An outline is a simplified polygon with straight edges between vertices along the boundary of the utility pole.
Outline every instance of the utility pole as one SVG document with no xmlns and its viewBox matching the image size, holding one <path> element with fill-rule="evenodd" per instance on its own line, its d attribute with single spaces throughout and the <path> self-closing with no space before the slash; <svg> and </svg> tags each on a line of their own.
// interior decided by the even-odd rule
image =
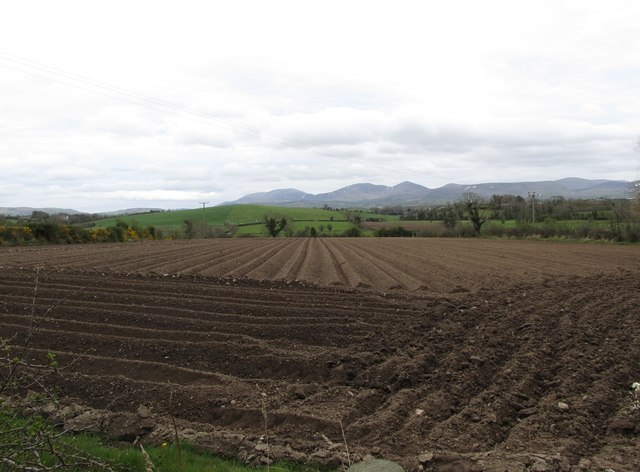
<svg viewBox="0 0 640 472">
<path fill-rule="evenodd" d="M 202 206 L 202 211 L 203 209 L 202 216 L 203 226 L 203 230 L 205 233 L 206 235 L 206 228 L 205 211 L 205 207 L 208 202 L 199 202 Z"/>
</svg>

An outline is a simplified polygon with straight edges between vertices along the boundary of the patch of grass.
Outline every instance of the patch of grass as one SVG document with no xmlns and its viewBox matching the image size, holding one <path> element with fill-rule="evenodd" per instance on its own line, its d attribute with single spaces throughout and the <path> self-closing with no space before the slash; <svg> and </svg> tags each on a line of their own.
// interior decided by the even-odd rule
<svg viewBox="0 0 640 472">
<path fill-rule="evenodd" d="M 119 447 L 103 444 L 101 437 L 90 435 L 78 435 L 69 438 L 77 447 L 94 456 L 110 462 L 118 469 L 145 472 L 145 461 L 140 449 L 131 446 Z M 187 472 L 223 470 L 238 472 L 244 472 L 257 469 L 251 469 L 236 461 L 227 460 L 205 453 L 199 453 L 186 444 L 181 443 L 182 452 L 182 472 Z M 165 472 L 180 472 L 177 448 L 173 445 L 165 446 L 150 446 L 145 448 L 157 470 Z"/>
<path fill-rule="evenodd" d="M 222 471 L 235 472 L 261 472 L 266 471 L 268 467 L 250 467 L 236 460 L 226 459 L 204 452 L 199 451 L 194 447 L 186 443 L 181 442 L 181 468 L 178 458 L 178 448 L 174 445 L 144 447 L 154 465 L 158 471 L 167 472 L 218 472 Z M 145 472 L 145 467 L 144 459 L 140 450 L 131 446 L 123 447 L 105 446 L 99 437 L 86 435 L 80 435 L 73 438 L 78 447 L 95 456 L 110 461 L 125 470 Z M 318 472 L 317 468 L 305 465 L 286 462 L 280 462 L 270 466 L 270 469 L 285 472 Z"/>
<path fill-rule="evenodd" d="M 79 449 L 93 456 L 113 464 L 116 470 L 145 471 L 145 462 L 140 450 L 132 447 L 117 447 L 104 444 L 99 436 L 87 434 L 79 434 L 65 436 L 65 440 L 77 447 Z"/>
<path fill-rule="evenodd" d="M 261 472 L 266 471 L 268 467 L 250 467 L 236 460 L 227 459 L 208 453 L 199 451 L 188 443 L 181 442 L 181 468 L 178 459 L 178 450 L 175 445 L 151 446 L 145 448 L 157 470 L 164 472 L 206 472 L 210 471 L 249 472 Z M 100 436 L 91 434 L 60 435 L 60 441 L 97 459 L 101 462 L 107 463 L 116 471 L 146 472 L 145 461 L 140 449 L 130 445 L 124 446 L 109 445 Z M 0 414 L 0 422 L 8 428 L 18 428 L 24 426 L 34 429 L 47 429 L 53 428 L 40 418 L 24 418 L 18 417 L 12 412 L 4 410 Z M 287 462 L 279 462 L 270 466 L 271 470 L 282 472 L 318 472 L 318 468 L 312 466 Z M 77 468 L 65 469 L 80 472 L 105 469 L 98 467 L 92 468 L 86 462 Z M 43 462 L 48 466 L 53 466 L 57 463 L 55 458 L 44 453 Z"/>
</svg>

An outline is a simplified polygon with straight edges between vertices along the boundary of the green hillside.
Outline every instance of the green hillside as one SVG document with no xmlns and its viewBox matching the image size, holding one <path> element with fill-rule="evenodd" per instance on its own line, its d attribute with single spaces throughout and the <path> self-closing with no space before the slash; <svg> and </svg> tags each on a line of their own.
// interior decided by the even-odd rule
<svg viewBox="0 0 640 472">
<path fill-rule="evenodd" d="M 200 225 L 204 221 L 207 226 L 229 227 L 240 226 L 238 234 L 261 234 L 265 228 L 263 224 L 265 217 L 286 218 L 297 229 L 307 226 L 314 226 L 331 224 L 337 229 L 343 230 L 351 225 L 347 221 L 349 212 L 345 211 L 305 208 L 291 208 L 255 205 L 229 205 L 214 207 L 191 209 L 140 214 L 109 218 L 95 221 L 95 227 L 108 227 L 115 226 L 117 221 L 123 221 L 130 225 L 135 225 L 141 227 L 153 227 L 165 230 L 178 230 L 184 227 L 186 219 Z M 357 212 L 361 219 L 381 217 L 379 215 L 362 212 Z"/>
</svg>

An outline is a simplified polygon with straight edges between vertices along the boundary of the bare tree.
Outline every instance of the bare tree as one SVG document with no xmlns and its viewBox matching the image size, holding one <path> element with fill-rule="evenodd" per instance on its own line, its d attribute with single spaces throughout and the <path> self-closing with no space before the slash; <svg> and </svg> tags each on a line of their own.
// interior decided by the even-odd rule
<svg viewBox="0 0 640 472">
<path fill-rule="evenodd" d="M 481 196 L 472 192 L 465 192 L 461 198 L 461 202 L 467 210 L 468 218 L 472 223 L 475 233 L 479 234 L 482 226 L 486 221 L 485 215 L 480 211 L 480 206 L 483 201 Z"/>
<path fill-rule="evenodd" d="M 36 411 L 45 404 L 57 404 L 57 399 L 49 384 L 50 377 L 58 374 L 58 363 L 54 353 L 48 352 L 42 363 L 32 360 L 37 357 L 37 351 L 31 348 L 31 343 L 41 325 L 52 311 L 69 299 L 94 284 L 84 286 L 54 303 L 40 315 L 36 314 L 40 272 L 39 267 L 35 273 L 30 326 L 24 333 L 17 332 L 9 338 L 0 338 L 0 470 L 13 471 L 91 470 L 96 471 L 114 471 L 113 465 L 81 450 L 71 442 L 65 439 L 65 430 L 56 429 L 53 424 L 50 424 Z M 21 392 L 35 390 L 22 399 Z"/>
<path fill-rule="evenodd" d="M 455 227 L 457 223 L 456 214 L 455 210 L 452 205 L 448 204 L 446 208 L 444 209 L 443 214 L 443 224 L 447 230 L 452 231 Z"/>
</svg>

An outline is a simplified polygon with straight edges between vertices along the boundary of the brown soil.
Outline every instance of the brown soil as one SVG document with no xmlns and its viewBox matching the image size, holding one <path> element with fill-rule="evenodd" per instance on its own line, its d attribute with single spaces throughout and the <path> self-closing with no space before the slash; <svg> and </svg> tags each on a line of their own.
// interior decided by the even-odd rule
<svg viewBox="0 0 640 472">
<path fill-rule="evenodd" d="M 640 250 L 636 247 L 470 240 L 280 240 L 165 242 L 136 244 L 1 249 L 0 259 L 0 334 L 20 346 L 32 321 L 36 268 L 40 266 L 35 303 L 36 319 L 57 303 L 42 322 L 32 342 L 33 356 L 41 362 L 48 350 L 56 353 L 62 369 L 53 377 L 64 395 L 76 397 L 92 407 L 134 412 L 142 402 L 158 414 L 167 414 L 172 389 L 177 420 L 242 435 L 245 440 L 260 443 L 266 410 L 271 441 L 305 453 L 307 458 L 326 462 L 342 442 L 341 424 L 351 453 L 395 459 L 409 469 L 418 469 L 420 453 L 425 470 L 640 470 L 640 415 L 631 408 L 630 385 L 640 379 Z"/>
<path fill-rule="evenodd" d="M 304 281 L 319 285 L 364 288 L 386 291 L 399 289 L 439 294 L 503 286 L 506 281 L 534 281 L 617 272 L 621 269 L 640 267 L 640 248 L 633 246 L 582 244 L 505 240 L 408 238 L 330 238 L 308 239 L 297 238 L 257 239 L 227 239 L 160 241 L 125 244 L 113 244 L 0 248 L 0 270 L 24 267 L 39 267 L 55 269 L 79 269 L 124 274 L 183 274 L 241 278 L 256 280 Z"/>
</svg>

